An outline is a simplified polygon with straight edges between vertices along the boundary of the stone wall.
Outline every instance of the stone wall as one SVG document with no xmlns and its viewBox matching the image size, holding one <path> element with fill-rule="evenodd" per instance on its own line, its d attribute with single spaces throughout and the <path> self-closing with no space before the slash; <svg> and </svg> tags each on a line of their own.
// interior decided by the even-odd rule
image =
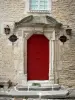
<svg viewBox="0 0 75 100">
<path fill-rule="evenodd" d="M 9 21 L 7 22 L 11 21 L 14 22 L 12 21 L 17 21 L 21 19 L 26 15 L 24 15 L 25 5 L 25 0 L 0 0 L 0 21 L 4 22 L 2 21 Z"/>
<path fill-rule="evenodd" d="M 57 52 L 56 52 L 58 56 L 57 57 L 56 59 L 57 63 L 55 75 L 55 77 L 59 77 L 57 78 L 59 83 L 60 84 L 71 87 L 74 86 L 75 88 L 75 1 L 73 0 L 53 0 L 52 5 L 52 16 L 58 20 L 60 22 L 66 27 L 67 25 L 71 26 L 69 27 L 72 28 L 72 36 L 70 36 L 66 35 L 65 29 L 64 27 L 62 31 L 63 32 L 59 32 L 57 38 L 57 42 L 56 47 L 58 43 L 58 45 L 59 51 L 57 48 Z M 58 38 L 62 35 L 63 35 L 63 34 L 67 36 L 68 40 L 69 39 L 64 45 L 60 42 Z"/>
<path fill-rule="evenodd" d="M 14 23 L 15 22 L 20 20 L 24 17 L 25 17 L 24 11 L 25 9 L 25 1 L 23 0 L 0 0 L 0 79 L 4 78 L 5 79 L 11 79 L 12 81 L 19 82 L 19 78 L 20 78 L 19 74 L 21 71 L 20 65 L 21 66 L 23 66 L 21 61 L 23 61 L 22 56 L 23 58 L 22 52 L 23 54 L 22 50 L 22 46 L 21 43 L 22 43 L 21 41 L 22 39 L 18 37 L 19 38 L 16 43 L 12 44 L 9 40 L 8 38 L 9 38 L 12 33 L 13 35 Z M 9 35 L 4 34 L 4 27 L 7 25 L 9 25 L 11 29 L 11 34 Z"/>
<path fill-rule="evenodd" d="M 15 22 L 20 20 L 26 16 L 27 16 L 25 13 L 26 4 L 25 6 L 26 0 L 0 0 L 0 77 L 8 78 L 12 80 L 13 81 L 17 81 L 18 83 L 20 78 L 22 80 L 23 77 L 21 77 L 23 69 L 24 62 L 23 57 L 24 57 L 23 52 L 24 49 L 23 45 L 24 39 L 21 31 L 19 29 L 16 34 L 17 35 L 19 39 L 14 43 L 14 45 L 8 40 L 9 36 L 13 33 L 14 23 Z M 59 32 L 57 32 L 57 34 L 55 42 L 55 56 L 54 63 L 55 83 L 59 83 L 59 84 L 71 87 L 75 87 L 75 76 L 74 78 L 75 72 L 75 35 L 74 37 L 75 31 L 75 0 L 52 0 L 52 9 L 51 16 L 52 16 L 56 19 L 66 27 L 68 24 L 72 29 L 72 35 L 71 37 L 67 35 L 66 35 L 65 28 Z M 7 36 L 7 35 L 4 34 L 4 26 L 8 24 L 11 28 L 12 29 L 11 34 Z M 64 45 L 59 41 L 59 37 L 63 34 L 67 36 L 68 40 L 69 39 Z M 28 14 L 29 16 L 29 13 Z"/>
</svg>

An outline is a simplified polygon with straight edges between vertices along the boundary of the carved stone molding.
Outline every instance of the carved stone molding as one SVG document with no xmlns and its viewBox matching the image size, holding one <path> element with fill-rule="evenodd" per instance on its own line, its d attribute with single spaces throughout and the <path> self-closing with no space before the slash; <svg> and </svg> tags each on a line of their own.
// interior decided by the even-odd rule
<svg viewBox="0 0 75 100">
<path fill-rule="evenodd" d="M 53 69 L 54 65 L 53 63 L 54 61 L 54 44 L 55 36 L 56 32 L 55 32 L 58 26 L 61 27 L 61 24 L 58 22 L 53 18 L 49 16 L 31 16 L 33 15 L 26 17 L 20 21 L 15 23 L 15 28 L 20 30 L 22 32 L 19 34 L 23 34 L 24 42 L 24 48 L 23 46 L 24 50 L 24 68 L 25 72 L 22 73 L 25 74 L 25 79 L 28 79 L 27 78 L 27 40 L 34 34 L 43 34 L 49 41 L 49 80 L 48 81 L 52 83 L 54 83 L 54 77 L 53 73 L 54 75 L 53 71 L 54 67 Z M 26 81 L 28 80 L 26 80 L 24 80 Z"/>
<path fill-rule="evenodd" d="M 49 16 L 35 16 L 31 15 L 29 16 L 24 18 L 18 22 L 15 22 L 15 26 L 16 28 L 21 27 L 30 27 L 28 26 L 36 27 L 34 26 L 40 27 L 38 26 L 45 27 L 58 27 L 56 28 L 61 27 L 62 24 L 56 21 L 53 17 Z"/>
</svg>

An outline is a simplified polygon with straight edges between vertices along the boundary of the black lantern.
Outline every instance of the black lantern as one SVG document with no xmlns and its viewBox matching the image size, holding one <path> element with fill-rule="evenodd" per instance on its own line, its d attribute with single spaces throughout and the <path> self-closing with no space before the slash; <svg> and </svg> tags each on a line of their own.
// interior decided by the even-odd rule
<svg viewBox="0 0 75 100">
<path fill-rule="evenodd" d="M 63 41 L 63 44 L 68 40 L 66 36 L 64 34 L 62 37 L 61 35 L 59 39 L 62 43 Z"/>
<path fill-rule="evenodd" d="M 14 35 L 14 34 L 10 36 L 9 39 L 11 42 L 16 42 L 17 38 L 18 39 L 16 35 Z"/>
<path fill-rule="evenodd" d="M 6 35 L 10 34 L 10 29 L 9 25 L 5 25 L 7 26 L 4 28 L 4 31 Z"/>
<path fill-rule="evenodd" d="M 70 37 L 72 33 L 72 29 L 69 28 L 67 29 L 66 30 L 67 35 L 70 35 Z"/>
</svg>

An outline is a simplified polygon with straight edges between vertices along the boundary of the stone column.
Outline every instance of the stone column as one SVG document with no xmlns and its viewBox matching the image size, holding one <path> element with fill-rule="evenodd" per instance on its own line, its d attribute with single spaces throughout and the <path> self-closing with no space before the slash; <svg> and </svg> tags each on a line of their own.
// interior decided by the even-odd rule
<svg viewBox="0 0 75 100">
<path fill-rule="evenodd" d="M 45 32 L 45 36 L 49 39 L 49 84 L 54 84 L 54 51 L 55 47 L 54 49 L 55 36 L 55 30 L 52 28 L 48 30 L 45 30 L 48 32 Z"/>
<path fill-rule="evenodd" d="M 55 41 L 51 40 L 49 42 L 49 80 L 52 85 L 54 82 L 54 74 L 53 70 L 54 64 L 53 66 L 54 56 L 54 42 Z"/>
</svg>

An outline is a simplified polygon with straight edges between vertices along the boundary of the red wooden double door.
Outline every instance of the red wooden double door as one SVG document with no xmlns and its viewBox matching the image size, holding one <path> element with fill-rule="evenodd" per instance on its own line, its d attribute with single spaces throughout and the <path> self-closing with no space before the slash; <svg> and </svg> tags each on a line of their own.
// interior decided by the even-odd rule
<svg viewBox="0 0 75 100">
<path fill-rule="evenodd" d="M 31 36 L 27 41 L 27 79 L 30 80 L 48 80 L 49 78 L 49 40 L 43 35 L 42 35 L 35 34 Z"/>
</svg>

